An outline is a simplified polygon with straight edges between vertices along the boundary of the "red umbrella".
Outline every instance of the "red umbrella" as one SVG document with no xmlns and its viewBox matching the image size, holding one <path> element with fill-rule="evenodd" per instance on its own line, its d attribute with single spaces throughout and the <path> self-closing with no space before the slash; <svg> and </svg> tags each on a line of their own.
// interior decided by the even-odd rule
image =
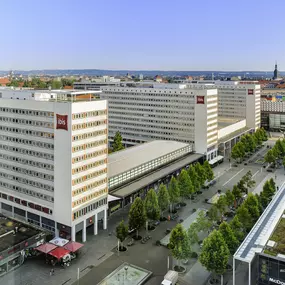
<svg viewBox="0 0 285 285">
<path fill-rule="evenodd" d="M 70 241 L 72 242 L 70 242 L 65 245 L 64 244 L 64 248 L 70 251 L 71 252 L 75 252 L 81 248 L 82 246 L 83 248 L 83 244 L 76 242 Z"/>
<path fill-rule="evenodd" d="M 48 243 L 44 243 L 46 244 L 43 244 L 39 246 L 36 248 L 35 249 L 39 251 L 47 254 L 48 253 L 56 248 L 57 248 L 57 246 L 53 244 Z"/>
<path fill-rule="evenodd" d="M 61 259 L 62 258 L 66 255 L 70 253 L 70 251 L 65 249 L 66 248 L 60 247 L 58 247 L 56 248 L 48 253 L 48 254 L 53 256 L 57 258 L 57 259 Z"/>
</svg>

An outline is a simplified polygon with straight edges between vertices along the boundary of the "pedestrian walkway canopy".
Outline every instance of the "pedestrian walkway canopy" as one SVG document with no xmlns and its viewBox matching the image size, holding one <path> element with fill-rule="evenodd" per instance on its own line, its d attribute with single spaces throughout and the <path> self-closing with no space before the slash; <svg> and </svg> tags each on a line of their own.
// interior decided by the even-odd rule
<svg viewBox="0 0 285 285">
<path fill-rule="evenodd" d="M 66 245 L 69 241 L 69 240 L 58 237 L 55 237 L 55 238 L 49 241 L 49 243 L 54 244 L 54 245 L 62 247 L 62 246 Z"/>
<path fill-rule="evenodd" d="M 70 251 L 62 247 L 58 247 L 48 253 L 50 255 L 58 259 L 60 259 L 64 257 L 65 256 L 70 253 Z"/>
<path fill-rule="evenodd" d="M 72 241 L 70 242 L 65 245 L 64 246 L 65 249 L 71 251 L 69 252 L 74 252 L 78 251 L 82 246 L 83 248 L 83 244 L 76 242 Z"/>
<path fill-rule="evenodd" d="M 219 155 L 218 156 L 211 160 L 209 162 L 210 165 L 213 165 L 223 160 L 225 158 L 223 156 Z"/>
<path fill-rule="evenodd" d="M 55 249 L 56 247 L 57 249 L 57 246 L 53 244 L 49 243 L 45 243 L 35 248 L 38 251 L 42 252 L 46 254 Z"/>
</svg>

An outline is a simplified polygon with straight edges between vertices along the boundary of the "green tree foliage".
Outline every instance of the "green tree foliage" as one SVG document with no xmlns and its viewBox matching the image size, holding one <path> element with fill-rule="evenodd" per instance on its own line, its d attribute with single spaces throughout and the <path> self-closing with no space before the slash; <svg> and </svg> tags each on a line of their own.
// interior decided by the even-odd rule
<svg viewBox="0 0 285 285">
<path fill-rule="evenodd" d="M 226 190 L 225 194 L 225 198 L 227 203 L 227 206 L 230 207 L 234 205 L 235 197 L 233 193 L 229 190 L 230 189 Z"/>
<path fill-rule="evenodd" d="M 147 219 L 152 220 L 158 220 L 160 215 L 160 210 L 156 193 L 154 190 L 155 189 L 150 189 L 147 193 L 146 197 L 144 201 L 145 210 L 147 218 Z"/>
<path fill-rule="evenodd" d="M 204 211 L 200 211 L 198 214 L 198 215 L 196 219 L 196 225 L 197 223 L 196 227 L 198 232 L 202 231 L 204 232 L 209 230 L 212 224 L 211 223 L 207 217 Z"/>
<path fill-rule="evenodd" d="M 137 233 L 137 237 L 138 237 L 139 229 L 145 224 L 146 220 L 146 216 L 144 204 L 140 197 L 137 197 L 131 206 L 129 213 L 129 228 L 131 229 L 135 229 Z"/>
<path fill-rule="evenodd" d="M 195 222 L 191 224 L 187 232 L 189 241 L 190 243 L 190 245 L 195 245 L 193 244 L 198 243 L 199 239 L 198 234 L 199 230 L 198 229 L 198 224 L 199 223 Z"/>
<path fill-rule="evenodd" d="M 225 241 L 222 235 L 219 231 L 215 230 L 204 240 L 201 254 L 199 258 L 200 261 L 203 266 L 209 271 L 215 274 L 223 275 L 226 272 L 227 264 L 230 254 L 229 250 Z"/>
<path fill-rule="evenodd" d="M 221 219 L 221 215 L 217 207 L 218 206 L 214 204 L 214 206 L 213 204 L 207 213 L 207 216 L 212 223 L 216 223 L 217 222 Z"/>
<path fill-rule="evenodd" d="M 158 194 L 158 204 L 161 212 L 161 216 L 163 216 L 163 212 L 168 208 L 170 203 L 168 190 L 164 184 L 160 184 Z"/>
<path fill-rule="evenodd" d="M 240 221 L 247 232 L 250 230 L 253 224 L 252 218 L 247 207 L 243 204 L 237 209 L 237 211 L 236 215 L 237 215 L 239 221 Z"/>
<path fill-rule="evenodd" d="M 285 155 L 285 144 L 284 140 L 279 140 L 281 139 L 277 140 L 274 146 L 274 149 L 278 150 L 277 151 L 278 156 L 280 159 L 284 157 Z"/>
<path fill-rule="evenodd" d="M 269 181 L 269 183 L 272 189 L 274 189 L 274 195 L 276 191 L 276 184 L 273 178 L 270 178 Z"/>
<path fill-rule="evenodd" d="M 124 220 L 122 220 L 118 225 L 116 228 L 116 236 L 117 238 L 120 242 L 120 246 L 123 246 L 123 243 L 126 238 L 127 238 L 128 234 L 128 227 L 124 222 Z"/>
<path fill-rule="evenodd" d="M 207 181 L 212 181 L 214 178 L 214 173 L 212 168 L 207 160 L 205 160 L 203 164 L 204 172 L 205 172 Z"/>
<path fill-rule="evenodd" d="M 259 206 L 259 202 L 256 196 L 251 193 L 249 193 L 247 197 L 243 203 L 243 204 L 248 210 L 254 223 L 257 221 L 260 215 Z"/>
<path fill-rule="evenodd" d="M 216 204 L 217 208 L 221 215 L 222 216 L 224 215 L 227 209 L 227 200 L 225 196 L 223 195 L 221 195 L 218 200 Z"/>
<path fill-rule="evenodd" d="M 242 224 L 239 220 L 237 214 L 230 222 L 229 224 L 231 228 L 234 233 L 234 234 L 239 241 L 240 242 L 242 241 L 245 235 L 244 229 Z"/>
<path fill-rule="evenodd" d="M 180 174 L 178 178 L 178 184 L 180 192 L 180 195 L 183 199 L 187 197 L 193 193 L 194 192 L 194 188 L 192 184 L 189 176 L 186 170 L 184 169 L 183 169 Z"/>
<path fill-rule="evenodd" d="M 244 146 L 242 142 L 237 142 L 239 143 L 236 143 L 232 149 L 231 156 L 233 159 L 238 160 L 240 161 L 245 155 L 245 150 Z"/>
<path fill-rule="evenodd" d="M 114 137 L 112 148 L 113 148 L 113 152 L 119 151 L 124 149 L 124 147 L 122 143 L 122 137 L 119 131 L 117 131 Z"/>
<path fill-rule="evenodd" d="M 254 152 L 256 148 L 256 142 L 254 138 L 251 134 L 246 134 L 241 137 L 241 142 L 243 143 L 245 152 Z"/>
<path fill-rule="evenodd" d="M 181 224 L 177 224 L 175 228 L 171 230 L 169 246 L 172 256 L 179 261 L 183 260 L 187 260 L 190 256 L 191 254 L 191 250 L 190 241 L 188 237 L 188 235 L 186 231 Z"/>
<path fill-rule="evenodd" d="M 235 204 L 238 205 L 240 200 L 242 197 L 242 192 L 238 186 L 236 185 L 233 186 L 232 194 L 234 195 L 235 199 Z"/>
<path fill-rule="evenodd" d="M 62 84 L 61 81 L 57 80 L 53 80 L 51 83 L 51 88 L 54 89 L 61 89 L 62 88 Z"/>
<path fill-rule="evenodd" d="M 261 201 L 263 207 L 266 208 L 268 204 L 269 204 L 272 199 L 274 195 L 276 190 L 275 189 L 272 184 L 269 180 L 267 180 L 264 185 L 263 188 L 263 190 L 260 195 Z"/>
<path fill-rule="evenodd" d="M 199 190 L 201 186 L 199 178 L 197 173 L 193 165 L 190 165 L 189 169 L 188 170 L 188 174 L 192 183 L 195 192 L 199 191 Z"/>
<path fill-rule="evenodd" d="M 200 186 L 204 185 L 205 181 L 207 180 L 206 173 L 203 167 L 200 163 L 196 163 L 194 167 L 197 174 L 198 179 L 199 183 Z"/>
<path fill-rule="evenodd" d="M 248 189 L 251 188 L 255 186 L 255 182 L 252 178 L 252 174 L 251 171 L 248 171 L 242 178 L 238 183 L 237 186 L 243 193 L 248 193 Z"/>
<path fill-rule="evenodd" d="M 276 159 L 276 155 L 272 149 L 268 150 L 264 158 L 265 161 L 270 164 L 272 163 L 275 164 Z"/>
<path fill-rule="evenodd" d="M 173 204 L 178 202 L 179 200 L 180 195 L 180 191 L 178 183 L 175 177 L 173 175 L 170 181 L 168 190 L 170 203 L 171 203 L 171 210 L 172 212 Z"/>
<path fill-rule="evenodd" d="M 239 245 L 239 242 L 234 232 L 230 226 L 227 222 L 223 222 L 219 227 L 219 231 L 222 235 L 224 240 L 226 243 L 231 255 L 233 255 L 237 249 Z"/>
<path fill-rule="evenodd" d="M 284 156 L 282 162 L 284 169 L 285 167 L 285 157 Z"/>
</svg>

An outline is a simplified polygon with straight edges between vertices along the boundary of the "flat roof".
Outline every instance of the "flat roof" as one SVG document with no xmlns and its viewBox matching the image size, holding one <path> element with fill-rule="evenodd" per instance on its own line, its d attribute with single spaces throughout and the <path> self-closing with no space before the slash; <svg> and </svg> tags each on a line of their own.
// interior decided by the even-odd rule
<svg viewBox="0 0 285 285">
<path fill-rule="evenodd" d="M 204 156 L 202 154 L 194 153 L 180 159 L 170 164 L 151 173 L 139 178 L 135 181 L 128 184 L 116 190 L 112 191 L 110 191 L 110 195 L 111 194 L 118 197 L 123 198 L 150 184 L 164 177 L 180 168 L 184 167 L 189 164 L 194 162 Z"/>
<path fill-rule="evenodd" d="M 246 119 L 235 118 L 237 119 L 233 118 L 223 117 L 218 116 L 218 129 L 221 129 L 226 127 L 230 125 L 232 125 L 238 122 L 245 120 Z"/>
<path fill-rule="evenodd" d="M 235 253 L 234 258 L 244 262 L 251 263 L 256 253 L 262 252 L 268 240 L 272 234 L 275 228 L 284 212 L 285 208 L 285 181 L 275 195 L 270 203 L 264 211 L 260 217 Z"/>
<path fill-rule="evenodd" d="M 148 142 L 138 145 L 110 154 L 108 157 L 108 177 L 110 178 L 115 176 L 119 174 L 139 166 L 150 161 L 158 158 L 172 152 L 187 146 L 189 146 L 189 144 L 173 141 L 156 140 Z"/>
<path fill-rule="evenodd" d="M 34 228 L 28 225 L 12 219 L 10 219 L 0 214 L 0 252 L 1 252 L 30 238 L 40 233 L 41 231 Z M 14 234 L 12 231 L 16 228 L 14 227 L 18 227 L 18 232 Z"/>
<path fill-rule="evenodd" d="M 254 128 L 245 127 L 245 128 L 240 129 L 226 136 L 221 138 L 218 142 L 219 143 L 224 143 L 238 136 L 242 135 L 247 132 L 251 130 L 252 129 Z"/>
</svg>

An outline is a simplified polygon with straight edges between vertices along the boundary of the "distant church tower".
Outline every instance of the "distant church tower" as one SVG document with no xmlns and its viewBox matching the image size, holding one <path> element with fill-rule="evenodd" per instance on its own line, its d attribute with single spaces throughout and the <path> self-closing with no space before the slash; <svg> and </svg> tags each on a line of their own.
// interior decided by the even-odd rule
<svg viewBox="0 0 285 285">
<path fill-rule="evenodd" d="M 274 74 L 273 79 L 275 80 L 279 78 L 278 70 L 277 65 L 277 61 L 275 64 Z"/>
</svg>

